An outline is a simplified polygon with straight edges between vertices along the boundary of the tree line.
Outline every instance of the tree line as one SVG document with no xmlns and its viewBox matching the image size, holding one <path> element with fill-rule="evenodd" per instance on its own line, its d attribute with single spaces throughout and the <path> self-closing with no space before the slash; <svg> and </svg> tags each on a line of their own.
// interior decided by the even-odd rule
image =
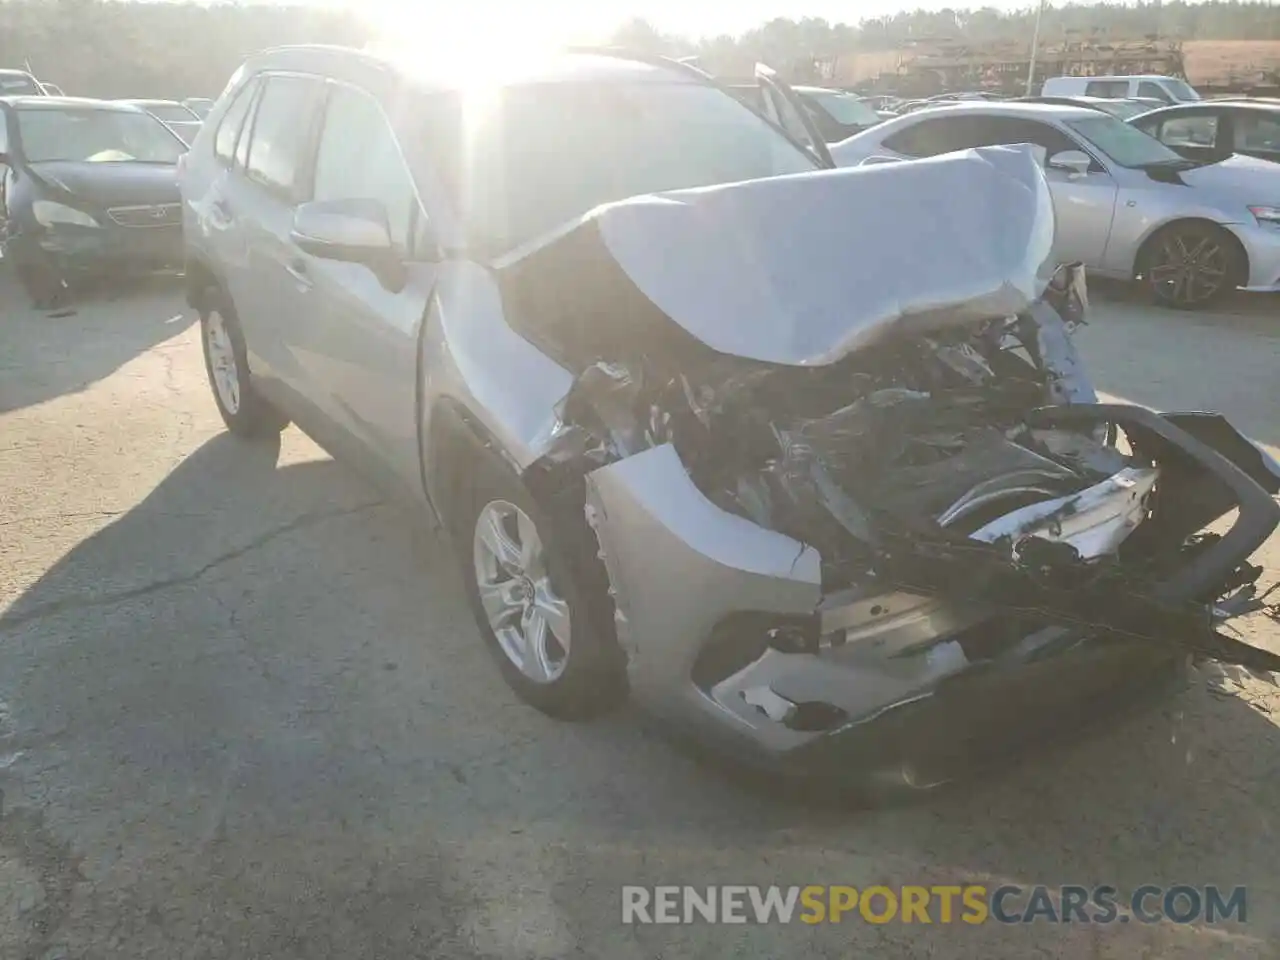
<svg viewBox="0 0 1280 960">
<path fill-rule="evenodd" d="M 363 45 L 371 33 L 356 13 L 328 7 L 229 3 L 105 2 L 101 0 L 0 0 L 0 67 L 29 65 L 38 76 L 58 84 L 69 93 L 107 97 L 215 96 L 244 57 L 272 44 L 311 42 Z M 1019 40 L 1029 43 L 1035 10 L 1006 12 L 984 6 L 976 9 L 915 10 L 849 24 L 814 18 L 776 19 L 740 35 L 696 39 L 663 34 L 641 19 L 622 24 L 610 41 L 655 53 L 698 57 L 713 70 L 721 64 L 762 61 L 782 65 L 810 59 L 821 60 L 864 51 L 901 49 L 919 41 L 955 38 L 977 41 Z M 1280 7 L 1261 0 L 1211 0 L 1202 3 L 1166 2 L 1076 4 L 1051 7 L 1045 12 L 1041 35 L 1050 41 L 1071 35 L 1134 39 L 1155 34 L 1187 40 L 1280 40 Z"/>
</svg>

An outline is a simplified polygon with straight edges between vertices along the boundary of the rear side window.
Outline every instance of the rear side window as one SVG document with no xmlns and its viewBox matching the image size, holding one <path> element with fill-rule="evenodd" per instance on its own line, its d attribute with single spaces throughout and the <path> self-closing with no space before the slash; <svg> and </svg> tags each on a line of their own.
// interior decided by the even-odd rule
<svg viewBox="0 0 1280 960">
<path fill-rule="evenodd" d="M 255 77 L 238 92 L 224 114 L 216 131 L 214 147 L 215 156 L 225 165 L 230 165 L 234 156 L 237 142 L 259 84 Z"/>
<path fill-rule="evenodd" d="M 303 199 L 307 156 L 310 146 L 318 82 L 309 78 L 293 76 L 272 76 L 267 78 L 255 112 L 245 169 L 248 177 L 291 203 Z"/>
<path fill-rule="evenodd" d="M 1125 80 L 1111 80 L 1107 81 L 1091 81 L 1086 85 L 1085 94 L 1092 97 L 1107 98 L 1127 98 L 1129 94 L 1129 82 Z M 1160 99 L 1167 101 L 1167 97 L 1161 94 Z"/>
</svg>

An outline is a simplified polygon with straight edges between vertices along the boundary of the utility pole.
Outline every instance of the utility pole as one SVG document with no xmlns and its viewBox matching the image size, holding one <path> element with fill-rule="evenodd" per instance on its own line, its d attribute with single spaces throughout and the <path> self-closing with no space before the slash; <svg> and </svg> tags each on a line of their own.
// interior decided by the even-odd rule
<svg viewBox="0 0 1280 960">
<path fill-rule="evenodd" d="M 1038 48 L 1043 15 L 1047 4 L 1047 0 L 1040 0 L 1037 10 L 1034 26 L 1032 46 L 1026 85 L 1026 96 L 1034 95 L 1033 87 L 1038 53 Z"/>
</svg>

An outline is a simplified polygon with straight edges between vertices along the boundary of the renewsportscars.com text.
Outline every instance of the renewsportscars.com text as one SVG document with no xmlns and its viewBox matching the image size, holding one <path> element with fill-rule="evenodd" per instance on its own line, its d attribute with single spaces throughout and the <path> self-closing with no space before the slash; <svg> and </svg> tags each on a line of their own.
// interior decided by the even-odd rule
<svg viewBox="0 0 1280 960">
<path fill-rule="evenodd" d="M 836 885 L 778 886 L 623 886 L 622 891 L 622 922 L 628 924 L 754 923 L 761 924 L 817 924 L 845 922 L 923 924 L 1129 923 L 1247 922 L 1247 890 L 1243 887 L 1141 885 L 1125 896 L 1114 886 L 1065 885 L 1053 886 L 918 885 L 857 887 Z"/>
</svg>

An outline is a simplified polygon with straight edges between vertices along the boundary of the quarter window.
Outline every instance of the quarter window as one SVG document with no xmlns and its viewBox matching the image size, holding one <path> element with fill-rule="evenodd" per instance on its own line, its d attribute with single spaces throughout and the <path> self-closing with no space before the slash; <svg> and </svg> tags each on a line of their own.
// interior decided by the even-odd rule
<svg viewBox="0 0 1280 960">
<path fill-rule="evenodd" d="M 258 81 L 255 77 L 237 93 L 221 119 L 215 135 L 214 151 L 217 158 L 226 165 L 230 165 L 234 156 L 237 143 L 258 86 Z"/>
<path fill-rule="evenodd" d="M 369 95 L 349 87 L 334 85 L 331 90 L 317 154 L 312 194 L 314 200 L 375 200 L 385 208 L 392 241 L 406 253 L 421 252 L 414 249 L 413 235 L 423 214 L 417 202 L 413 181 L 402 156 L 395 135 L 377 101 Z"/>
<path fill-rule="evenodd" d="M 308 78 L 292 76 L 272 76 L 267 79 L 255 113 L 245 169 L 248 176 L 292 203 L 304 199 L 305 159 L 311 138 L 314 98 L 317 84 Z"/>
</svg>

